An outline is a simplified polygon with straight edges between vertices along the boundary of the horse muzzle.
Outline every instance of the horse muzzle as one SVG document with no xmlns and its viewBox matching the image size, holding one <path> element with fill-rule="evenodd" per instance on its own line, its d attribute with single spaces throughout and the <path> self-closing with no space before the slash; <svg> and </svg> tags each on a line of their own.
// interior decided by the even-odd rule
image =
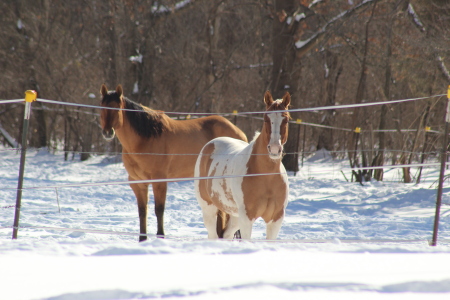
<svg viewBox="0 0 450 300">
<path fill-rule="evenodd" d="M 279 159 L 282 157 L 283 149 L 283 145 L 279 144 L 269 144 L 267 147 L 270 159 Z"/>
<path fill-rule="evenodd" d="M 108 141 L 111 141 L 115 136 L 115 132 L 114 128 L 112 128 L 109 130 L 103 129 L 102 132 L 103 138 Z"/>
</svg>

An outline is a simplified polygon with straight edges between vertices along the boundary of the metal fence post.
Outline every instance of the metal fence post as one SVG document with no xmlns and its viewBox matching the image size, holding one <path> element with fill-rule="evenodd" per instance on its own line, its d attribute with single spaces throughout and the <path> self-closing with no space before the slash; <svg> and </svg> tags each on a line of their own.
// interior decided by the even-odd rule
<svg viewBox="0 0 450 300">
<path fill-rule="evenodd" d="M 21 157 L 20 160 L 19 173 L 17 193 L 13 229 L 12 239 L 17 239 L 17 233 L 18 235 L 20 213 L 22 193 L 23 182 L 25 162 L 27 145 L 27 141 L 29 122 L 30 117 L 31 113 L 31 103 L 36 100 L 37 96 L 36 91 L 32 90 L 27 90 L 25 93 L 25 106 L 22 133 Z"/>
<path fill-rule="evenodd" d="M 434 223 L 432 240 L 430 244 L 432 246 L 436 246 L 437 244 L 438 226 L 439 228 L 440 211 L 442 200 L 442 195 L 444 176 L 447 158 L 448 135 L 449 131 L 450 115 L 450 85 L 448 86 L 447 103 L 447 108 L 445 118 L 445 130 L 443 140 L 443 144 L 441 156 L 441 161 L 439 181 L 436 204 L 435 217 Z"/>
<path fill-rule="evenodd" d="M 300 141 L 301 125 L 302 121 L 301 119 L 297 119 L 296 122 L 296 124 L 300 125 L 297 128 L 297 133 L 296 148 L 295 152 L 297 162 L 298 164 L 298 159 L 299 155 L 300 147 L 299 148 Z M 294 176 L 295 176 L 297 172 L 294 172 Z M 303 165 L 303 160 L 302 162 L 302 167 Z"/>
</svg>

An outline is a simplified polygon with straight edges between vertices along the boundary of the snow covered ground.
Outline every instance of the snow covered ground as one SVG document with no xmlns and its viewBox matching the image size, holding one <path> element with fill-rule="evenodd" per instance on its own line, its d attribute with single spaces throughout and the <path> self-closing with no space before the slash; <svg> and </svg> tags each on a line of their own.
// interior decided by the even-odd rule
<svg viewBox="0 0 450 300">
<path fill-rule="evenodd" d="M 128 185 L 105 185 L 84 187 L 30 188 L 78 183 L 123 181 L 128 178 L 122 164 L 100 155 L 85 162 L 73 161 L 64 162 L 62 153 L 52 154 L 45 151 L 29 150 L 27 157 L 19 234 L 17 240 L 11 240 L 20 153 L 0 147 L 0 299 L 55 299 L 59 300 L 112 299 L 143 299 L 164 297 L 172 299 L 450 299 L 450 211 L 448 205 L 442 208 L 438 247 L 429 247 L 434 219 L 438 168 L 424 170 L 421 184 L 402 184 L 400 170 L 386 170 L 386 181 L 380 182 L 352 183 L 347 161 L 336 161 L 321 153 L 308 159 L 297 175 L 290 174 L 290 194 L 285 221 L 277 241 L 265 241 L 265 225 L 261 220 L 255 223 L 252 241 L 209 241 L 195 196 L 192 181 L 169 184 L 165 216 L 166 239 L 151 238 L 145 243 L 137 243 L 138 219 L 134 195 Z M 152 202 L 149 217 L 149 233 L 157 232 Z M 450 187 L 445 182 L 443 201 L 450 204 Z"/>
</svg>

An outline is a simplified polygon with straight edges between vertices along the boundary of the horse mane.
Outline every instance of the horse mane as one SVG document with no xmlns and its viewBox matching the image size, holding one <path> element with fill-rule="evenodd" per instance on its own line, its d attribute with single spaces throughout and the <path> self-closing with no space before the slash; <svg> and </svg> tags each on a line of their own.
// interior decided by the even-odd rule
<svg viewBox="0 0 450 300">
<path fill-rule="evenodd" d="M 254 142 L 259 136 L 260 135 L 260 131 L 257 130 L 257 132 L 256 130 L 253 138 L 250 143 Z"/>
<path fill-rule="evenodd" d="M 165 127 L 162 121 L 162 114 L 154 111 L 123 96 L 125 112 L 128 120 L 131 126 L 140 136 L 145 138 L 158 137 L 165 131 Z"/>
</svg>

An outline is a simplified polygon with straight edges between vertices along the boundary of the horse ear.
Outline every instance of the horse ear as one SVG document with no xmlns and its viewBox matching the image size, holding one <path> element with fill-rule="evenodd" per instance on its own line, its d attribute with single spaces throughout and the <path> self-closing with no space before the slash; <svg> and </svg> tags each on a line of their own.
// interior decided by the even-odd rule
<svg viewBox="0 0 450 300">
<path fill-rule="evenodd" d="M 289 93 L 290 92 L 286 92 L 284 96 L 283 97 L 282 102 L 286 109 L 288 109 L 289 106 L 291 101 L 291 97 Z"/>
<path fill-rule="evenodd" d="M 108 92 L 107 88 L 105 84 L 102 84 L 100 92 L 104 97 Z"/>
<path fill-rule="evenodd" d="M 270 92 L 271 91 L 266 91 L 264 97 L 264 101 L 267 107 L 269 107 L 273 102 L 273 98 Z"/>
<path fill-rule="evenodd" d="M 121 85 L 119 84 L 116 88 L 116 93 L 117 93 L 119 97 L 123 95 L 123 89 Z"/>
</svg>

